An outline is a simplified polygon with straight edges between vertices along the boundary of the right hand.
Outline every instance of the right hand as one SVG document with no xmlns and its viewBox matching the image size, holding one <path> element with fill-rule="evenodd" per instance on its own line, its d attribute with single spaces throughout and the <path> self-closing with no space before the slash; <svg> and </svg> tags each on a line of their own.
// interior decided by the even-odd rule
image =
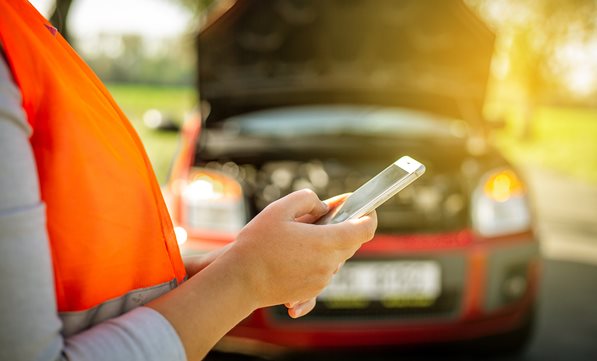
<svg viewBox="0 0 597 361">
<path fill-rule="evenodd" d="M 375 212 L 362 218 L 329 225 L 314 225 L 307 222 L 317 219 L 326 213 L 330 207 L 320 201 L 313 191 L 305 189 L 290 194 L 269 205 L 242 229 L 232 247 L 215 262 L 227 262 L 231 272 L 247 283 L 247 290 L 258 308 L 287 303 L 293 303 L 297 300 L 310 300 L 317 296 L 329 282 L 338 267 L 355 253 L 361 245 L 373 237 L 377 223 Z"/>
</svg>

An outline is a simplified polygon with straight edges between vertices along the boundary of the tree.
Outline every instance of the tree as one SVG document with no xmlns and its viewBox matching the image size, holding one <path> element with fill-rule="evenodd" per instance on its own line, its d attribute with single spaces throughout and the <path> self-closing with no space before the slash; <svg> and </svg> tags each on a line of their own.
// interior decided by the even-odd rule
<svg viewBox="0 0 597 361">
<path fill-rule="evenodd" d="M 49 19 L 52 24 L 56 27 L 64 38 L 70 43 L 71 38 L 68 25 L 68 17 L 71 7 L 73 0 L 56 0 L 54 9 Z"/>
<path fill-rule="evenodd" d="M 594 64 L 586 64 L 589 56 L 580 57 L 570 54 L 570 50 L 589 55 L 589 49 L 597 45 L 597 36 L 595 30 L 597 26 L 597 0 L 570 0 L 566 1 L 554 0 L 465 0 L 497 31 L 496 57 L 503 57 L 508 65 L 508 76 L 517 79 L 530 92 L 539 97 L 548 98 L 571 98 L 591 95 L 582 94 L 582 90 L 573 82 L 574 76 L 579 74 L 579 70 L 592 69 Z M 593 93 L 597 88 L 594 83 Z"/>
</svg>

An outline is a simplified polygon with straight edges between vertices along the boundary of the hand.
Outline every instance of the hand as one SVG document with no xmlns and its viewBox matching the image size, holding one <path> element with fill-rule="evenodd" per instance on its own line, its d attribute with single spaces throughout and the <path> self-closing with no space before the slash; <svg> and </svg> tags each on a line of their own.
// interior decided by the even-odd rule
<svg viewBox="0 0 597 361">
<path fill-rule="evenodd" d="M 234 243 L 229 243 L 222 247 L 200 255 L 185 256 L 183 260 L 185 265 L 186 272 L 188 277 L 191 277 L 202 270 L 231 248 Z M 342 203 L 351 193 L 346 193 L 331 198 L 324 201 L 330 211 Z M 318 220 L 320 216 L 315 216 L 311 214 L 307 214 L 295 220 L 304 223 L 313 223 Z"/>
<path fill-rule="evenodd" d="M 188 278 L 191 277 L 205 268 L 228 250 L 234 243 L 228 243 L 226 245 L 206 253 L 198 255 L 185 256 L 183 260 Z M 344 193 L 346 194 L 339 195 L 324 201 L 330 211 L 342 203 L 351 193 Z M 304 223 L 314 223 L 319 217 L 308 214 L 296 219 L 296 221 Z"/>
<path fill-rule="evenodd" d="M 373 237 L 377 223 L 375 212 L 359 219 L 328 225 L 315 225 L 304 222 L 314 221 L 328 212 L 328 205 L 320 201 L 313 191 L 302 190 L 293 193 L 269 205 L 240 232 L 232 247 L 214 262 L 227 262 L 232 273 L 247 283 L 247 289 L 251 291 L 258 307 L 263 307 L 293 302 L 297 300 L 310 300 L 306 302 L 315 305 L 311 299 L 317 296 L 329 282 L 339 265 L 352 256 L 362 244 Z"/>
</svg>

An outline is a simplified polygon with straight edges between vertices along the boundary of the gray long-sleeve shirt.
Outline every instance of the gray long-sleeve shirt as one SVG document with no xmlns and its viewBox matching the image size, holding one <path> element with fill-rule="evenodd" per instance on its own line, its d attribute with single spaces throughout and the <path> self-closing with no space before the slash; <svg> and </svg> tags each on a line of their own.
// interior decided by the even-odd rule
<svg viewBox="0 0 597 361">
<path fill-rule="evenodd" d="M 45 226 L 45 207 L 41 200 L 35 163 L 31 147 L 28 139 L 31 131 L 21 106 L 21 94 L 13 79 L 0 49 L 0 360 L 148 360 L 186 360 L 183 346 L 174 328 L 161 314 L 147 307 L 139 307 L 118 317 L 110 319 L 74 336 L 64 338 L 61 333 L 61 321 L 57 313 L 48 237 Z"/>
</svg>

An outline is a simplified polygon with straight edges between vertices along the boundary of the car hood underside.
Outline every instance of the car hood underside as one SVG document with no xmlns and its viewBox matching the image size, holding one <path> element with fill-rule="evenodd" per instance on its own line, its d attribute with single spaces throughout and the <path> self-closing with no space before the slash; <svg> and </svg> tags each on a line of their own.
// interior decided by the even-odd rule
<svg viewBox="0 0 597 361">
<path fill-rule="evenodd" d="M 310 104 L 366 104 L 417 109 L 471 121 L 480 121 L 495 37 L 461 0 L 429 2 L 412 0 L 396 1 L 387 0 L 369 1 L 254 1 L 238 0 L 225 10 L 209 18 L 198 37 L 199 71 L 199 90 L 202 100 L 211 106 L 207 122 L 217 122 L 232 116 L 262 109 Z"/>
</svg>

